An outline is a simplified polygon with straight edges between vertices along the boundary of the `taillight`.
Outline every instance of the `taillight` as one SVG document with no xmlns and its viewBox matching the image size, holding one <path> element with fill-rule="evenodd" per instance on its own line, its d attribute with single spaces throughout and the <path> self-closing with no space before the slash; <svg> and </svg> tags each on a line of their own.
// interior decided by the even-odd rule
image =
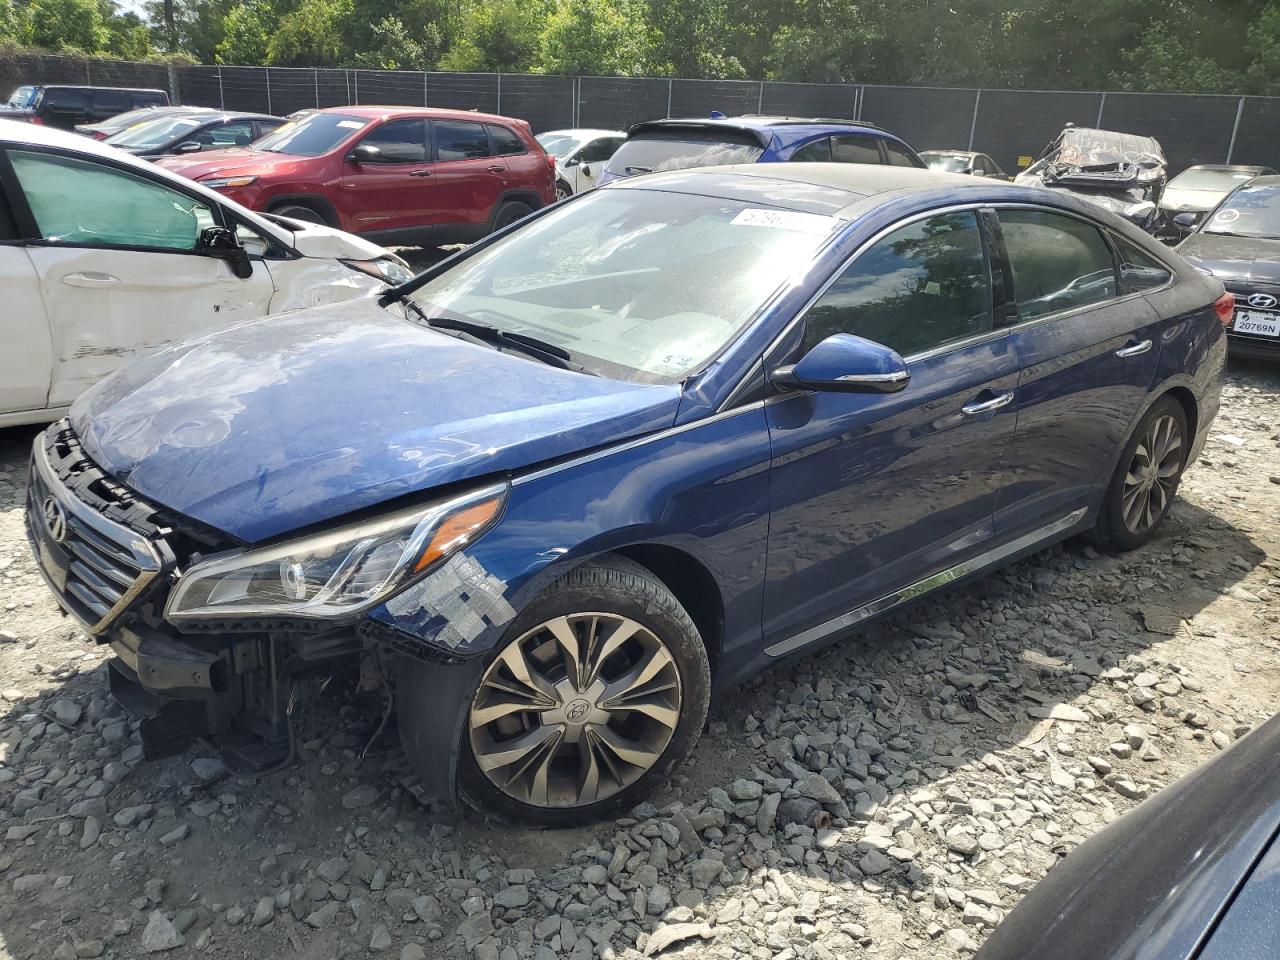
<svg viewBox="0 0 1280 960">
<path fill-rule="evenodd" d="M 33 116 L 29 118 L 29 122 L 35 125 L 44 125 L 44 122 L 42 118 L 38 116 Z"/>
<path fill-rule="evenodd" d="M 93 139 L 101 141 L 107 139 L 107 134 L 103 131 L 93 131 L 92 135 Z"/>
<path fill-rule="evenodd" d="M 1214 302 L 1214 307 L 1221 324 L 1225 327 L 1229 327 L 1233 321 L 1235 306 L 1235 301 L 1233 295 L 1227 291 Z"/>
</svg>

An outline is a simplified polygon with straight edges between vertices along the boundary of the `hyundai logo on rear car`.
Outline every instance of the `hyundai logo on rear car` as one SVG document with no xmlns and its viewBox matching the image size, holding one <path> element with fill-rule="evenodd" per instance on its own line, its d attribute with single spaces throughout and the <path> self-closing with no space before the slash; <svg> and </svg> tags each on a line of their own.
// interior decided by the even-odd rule
<svg viewBox="0 0 1280 960">
<path fill-rule="evenodd" d="M 1249 296 L 1247 301 L 1250 306 L 1258 308 L 1274 308 L 1280 300 L 1274 295 L 1263 293 L 1259 293 Z"/>
</svg>

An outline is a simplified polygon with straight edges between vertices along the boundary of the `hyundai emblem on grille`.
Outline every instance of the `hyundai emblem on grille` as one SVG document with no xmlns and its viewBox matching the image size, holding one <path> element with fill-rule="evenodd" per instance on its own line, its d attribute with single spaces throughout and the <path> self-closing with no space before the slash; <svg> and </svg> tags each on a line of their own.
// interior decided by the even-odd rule
<svg viewBox="0 0 1280 960">
<path fill-rule="evenodd" d="M 1251 306 L 1261 308 L 1274 308 L 1280 300 L 1274 295 L 1263 293 L 1257 293 L 1248 297 L 1247 303 Z"/>
<path fill-rule="evenodd" d="M 67 522 L 64 510 L 54 497 L 50 496 L 45 499 L 42 506 L 43 519 L 50 535 L 55 542 L 62 543 L 67 539 Z"/>
</svg>

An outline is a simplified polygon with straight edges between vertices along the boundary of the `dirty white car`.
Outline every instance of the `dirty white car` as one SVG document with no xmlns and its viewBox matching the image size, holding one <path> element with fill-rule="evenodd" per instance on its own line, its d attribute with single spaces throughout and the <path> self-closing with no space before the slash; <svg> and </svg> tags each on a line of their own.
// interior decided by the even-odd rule
<svg viewBox="0 0 1280 960">
<path fill-rule="evenodd" d="M 597 185 L 597 179 L 605 164 L 627 138 L 623 131 L 592 129 L 561 129 L 539 134 L 536 139 L 546 152 L 556 159 L 557 196 L 559 200 L 592 189 Z"/>
<path fill-rule="evenodd" d="M 329 227 L 257 214 L 204 187 L 87 138 L 54 129 L 0 120 L 0 381 L 0 426 L 57 419 L 80 392 L 130 359 L 169 343 L 265 314 L 368 296 L 412 275 L 404 261 L 373 243 Z"/>
</svg>

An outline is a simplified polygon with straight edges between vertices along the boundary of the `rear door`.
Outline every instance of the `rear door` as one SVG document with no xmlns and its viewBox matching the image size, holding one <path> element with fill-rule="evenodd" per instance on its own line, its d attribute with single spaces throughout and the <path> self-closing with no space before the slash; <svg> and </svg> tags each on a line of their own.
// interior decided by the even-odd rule
<svg viewBox="0 0 1280 960">
<path fill-rule="evenodd" d="M 176 341 L 267 313 L 274 289 L 267 271 L 258 263 L 248 279 L 237 279 L 225 261 L 196 252 L 200 231 L 217 223 L 221 214 L 200 199 L 158 181 L 101 161 L 41 150 L 9 148 L 0 167 L 8 196 L 20 198 L 23 209 L 13 211 L 38 277 L 49 324 L 53 366 L 47 404 L 55 407 L 69 403 L 83 390 L 130 359 Z"/>
<path fill-rule="evenodd" d="M 73 129 L 76 124 L 91 122 L 91 107 L 89 94 L 83 90 L 72 88 L 48 88 L 44 92 L 37 112 L 47 125 L 69 130 Z"/>
<path fill-rule="evenodd" d="M 1070 513 L 1090 504 L 1098 485 L 1107 481 L 1112 464 L 1149 389 L 1159 360 L 1160 316 L 1127 278 L 1122 288 L 1113 251 L 1103 231 L 1087 219 L 1059 211 L 1024 207 L 999 209 L 1000 229 L 1009 260 L 1017 313 L 1010 332 L 1022 367 L 1018 389 L 1018 428 L 996 519 L 997 533 L 1010 532 Z M 1157 285 L 1148 275 L 1147 288 Z"/>
<path fill-rule="evenodd" d="M 883 394 L 795 391 L 778 396 L 766 404 L 772 446 L 771 513 L 764 610 L 766 649 L 776 656 L 821 638 L 835 619 L 981 552 L 993 536 L 993 516 L 1014 426 L 1018 360 L 1007 335 L 993 329 L 993 290 L 990 260 L 975 210 L 930 214 L 887 233 L 853 261 L 809 309 L 804 319 L 803 343 L 784 362 L 797 358 L 824 338 L 838 332 L 852 333 L 894 348 L 905 358 L 912 379 L 900 393 Z"/>
<path fill-rule="evenodd" d="M 131 107 L 130 98 L 124 91 L 99 89 L 90 91 L 91 115 L 93 122 L 99 122 L 128 111 Z"/>
<path fill-rule="evenodd" d="M 430 223 L 430 213 L 437 187 L 429 160 L 426 121 L 420 117 L 389 120 L 369 130 L 352 147 L 371 146 L 379 151 L 379 160 L 356 162 L 348 153 L 343 165 L 342 186 L 349 195 L 349 204 L 357 232 L 411 229 Z"/>
<path fill-rule="evenodd" d="M 489 134 L 484 123 L 462 120 L 432 120 L 431 124 L 435 161 L 432 166 L 431 221 L 442 226 L 441 234 L 446 237 L 461 236 L 476 232 L 483 233 L 494 207 L 505 188 L 508 167 L 502 158 L 492 156 Z"/>
</svg>

